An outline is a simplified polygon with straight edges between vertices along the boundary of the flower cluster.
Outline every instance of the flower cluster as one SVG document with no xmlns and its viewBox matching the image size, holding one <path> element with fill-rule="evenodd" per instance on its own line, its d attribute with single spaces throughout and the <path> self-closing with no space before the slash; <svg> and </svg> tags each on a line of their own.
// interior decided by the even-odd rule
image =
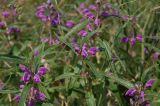
<svg viewBox="0 0 160 106">
<path fill-rule="evenodd" d="M 1 15 L 5 18 L 0 19 L 1 20 L 0 23 L 0 29 L 4 30 L 5 34 L 9 34 L 7 35 L 12 34 L 17 34 L 21 32 L 20 30 L 21 29 L 15 26 L 8 26 L 8 21 L 10 20 L 7 20 L 9 16 L 16 16 L 17 14 L 16 10 L 14 8 L 12 11 L 10 10 L 11 11 L 7 10 L 2 11 Z"/>
<path fill-rule="evenodd" d="M 21 84 L 20 87 L 20 91 L 22 92 L 24 87 L 26 87 L 24 86 L 30 82 L 33 82 L 37 84 L 41 83 L 41 78 L 46 74 L 48 69 L 44 67 L 41 67 L 39 68 L 37 73 L 34 73 L 30 70 L 31 69 L 22 64 L 19 65 L 20 70 L 24 73 L 21 79 L 23 82 L 22 86 Z M 31 87 L 29 94 L 31 96 L 28 96 L 27 100 L 28 100 L 27 102 L 28 106 L 35 106 L 36 101 L 44 101 L 46 98 L 45 94 L 44 94 L 40 91 L 34 87 Z M 14 98 L 14 101 L 15 99 L 18 103 L 20 101 L 21 97 L 20 95 L 16 95 Z"/>
<path fill-rule="evenodd" d="M 152 79 L 150 81 L 149 79 L 143 87 L 143 84 L 139 83 L 135 84 L 135 87 L 133 88 L 131 88 L 128 90 L 127 91 L 125 94 L 126 96 L 130 97 L 130 101 L 131 105 L 136 106 L 140 106 L 138 105 L 146 104 L 143 106 L 149 106 L 149 102 L 146 100 L 145 99 L 145 90 L 150 89 L 153 85 L 155 81 L 156 80 Z"/>
<path fill-rule="evenodd" d="M 136 37 L 132 36 L 134 37 L 122 37 L 121 40 L 122 43 L 126 43 L 130 42 L 131 45 L 134 46 L 136 42 L 137 41 L 142 42 L 143 40 L 143 39 L 142 35 L 138 34 L 137 35 Z"/>
<path fill-rule="evenodd" d="M 27 99 L 27 106 L 35 106 L 36 102 L 41 101 L 45 101 L 46 97 L 47 98 L 44 93 L 43 93 L 37 89 L 33 87 L 32 86 L 29 92 L 29 95 Z M 12 99 L 18 102 L 20 101 L 21 97 L 20 95 L 17 95 Z M 20 85 L 20 90 L 22 93 L 24 86 L 24 85 Z"/>
<path fill-rule="evenodd" d="M 73 43 L 73 46 L 75 50 L 75 52 L 82 56 L 83 58 L 87 58 L 89 55 L 93 56 L 97 55 L 95 54 L 100 51 L 100 49 L 96 47 L 91 47 L 89 48 L 87 44 L 84 43 L 82 46 L 83 47 L 79 47 L 81 46 L 76 43 Z"/>
<path fill-rule="evenodd" d="M 118 9 L 116 9 L 108 2 L 109 3 L 105 3 L 105 4 L 102 9 L 103 9 L 103 12 L 100 14 L 103 16 L 120 16 L 120 13 Z"/>
<path fill-rule="evenodd" d="M 100 3 L 105 5 L 102 6 L 102 9 L 101 16 L 105 17 L 112 16 L 118 17 L 122 19 L 124 21 L 130 21 L 135 22 L 136 21 L 136 17 L 131 16 L 122 14 L 119 10 L 119 9 L 116 8 L 111 5 L 112 4 L 108 2 L 106 3 Z"/>
<path fill-rule="evenodd" d="M 21 79 L 23 82 L 27 84 L 28 83 L 31 81 L 34 81 L 36 83 L 41 83 L 41 78 L 46 74 L 48 69 L 44 67 L 41 67 L 39 68 L 37 73 L 32 73 L 32 72 L 29 68 L 24 65 L 20 64 L 19 66 L 20 70 L 24 73 Z"/>
<path fill-rule="evenodd" d="M 36 15 L 40 20 L 44 22 L 48 22 L 53 26 L 58 26 L 56 25 L 60 24 L 60 14 L 55 8 L 53 4 L 49 1 L 46 3 L 44 3 L 37 7 L 36 14 Z"/>
<path fill-rule="evenodd" d="M 89 21 L 87 25 L 86 24 L 86 28 L 82 29 L 84 30 L 79 31 L 78 36 L 85 37 L 88 35 L 88 31 L 93 31 L 99 27 L 100 27 L 101 23 L 101 20 L 99 16 L 100 16 L 98 11 L 100 10 L 99 5 L 97 4 L 92 4 L 88 6 L 86 4 L 82 3 L 79 5 L 78 11 L 82 16 L 82 22 L 84 19 L 88 19 Z"/>
</svg>

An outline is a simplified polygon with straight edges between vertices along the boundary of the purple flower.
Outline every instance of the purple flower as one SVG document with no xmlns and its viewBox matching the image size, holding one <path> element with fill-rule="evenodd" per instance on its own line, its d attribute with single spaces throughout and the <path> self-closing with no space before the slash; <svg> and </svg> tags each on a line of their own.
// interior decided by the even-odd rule
<svg viewBox="0 0 160 106">
<path fill-rule="evenodd" d="M 92 25 L 91 24 L 87 24 L 86 28 L 90 31 L 93 31 Z"/>
<path fill-rule="evenodd" d="M 60 15 L 58 14 L 53 18 L 52 17 L 51 21 L 52 26 L 58 26 L 56 25 L 60 24 Z"/>
<path fill-rule="evenodd" d="M 151 79 L 147 81 L 145 85 L 145 88 L 151 88 L 155 82 L 155 79 Z"/>
<path fill-rule="evenodd" d="M 41 79 L 39 75 L 37 74 L 35 74 L 33 79 L 35 83 L 41 83 Z"/>
<path fill-rule="evenodd" d="M 11 27 L 9 28 L 7 33 L 9 34 L 13 34 L 21 32 L 20 31 L 20 29 L 16 27 Z"/>
<path fill-rule="evenodd" d="M 129 16 L 121 16 L 121 17 L 124 21 L 128 21 L 129 20 Z"/>
<path fill-rule="evenodd" d="M 121 37 L 121 42 L 126 43 L 130 42 L 129 41 L 129 37 L 123 37 L 122 39 Z"/>
<path fill-rule="evenodd" d="M 83 9 L 82 14 L 89 19 L 94 19 L 95 16 L 94 15 L 90 10 L 86 8 L 87 9 Z"/>
<path fill-rule="evenodd" d="M 41 42 L 46 43 L 50 40 L 46 37 L 43 38 L 41 38 Z"/>
<path fill-rule="evenodd" d="M 143 38 L 142 35 L 138 34 L 136 37 L 137 40 L 141 42 L 142 42 Z"/>
<path fill-rule="evenodd" d="M 109 16 L 109 12 L 105 11 L 100 14 L 103 16 Z"/>
<path fill-rule="evenodd" d="M 74 21 L 70 20 L 71 21 L 67 21 L 66 24 L 67 27 L 70 28 L 74 27 L 75 24 Z"/>
<path fill-rule="evenodd" d="M 100 19 L 96 18 L 94 22 L 94 23 L 97 27 L 100 26 Z"/>
<path fill-rule="evenodd" d="M 144 102 L 145 100 L 144 95 L 144 91 L 141 91 L 140 94 L 140 98 L 141 102 Z"/>
<path fill-rule="evenodd" d="M 136 92 L 136 89 L 132 88 L 131 88 L 124 94 L 127 96 L 134 96 Z"/>
<path fill-rule="evenodd" d="M 35 56 L 33 57 L 37 57 L 39 55 L 39 51 L 37 50 L 35 50 L 33 55 Z"/>
<path fill-rule="evenodd" d="M 9 16 L 9 12 L 7 11 L 3 11 L 2 14 L 2 16 L 6 17 L 5 18 Z"/>
<path fill-rule="evenodd" d="M 88 33 L 88 32 L 84 30 L 80 30 L 82 31 L 78 32 L 78 35 L 82 37 L 86 37 Z"/>
<path fill-rule="evenodd" d="M 0 22 L 0 29 L 6 28 L 5 27 L 5 23 L 4 22 Z"/>
<path fill-rule="evenodd" d="M 94 11 L 98 10 L 98 7 L 92 4 L 92 5 L 89 6 L 89 9 L 94 10 Z"/>
<path fill-rule="evenodd" d="M 36 15 L 41 21 L 46 22 L 50 22 L 52 26 L 58 26 L 56 25 L 60 24 L 60 15 L 56 10 L 51 2 L 49 3 L 43 3 L 42 5 L 38 6 L 35 15 L 36 13 Z M 46 12 L 47 11 L 51 14 L 46 14 Z"/>
<path fill-rule="evenodd" d="M 45 75 L 47 73 L 48 69 L 45 67 L 40 67 L 38 70 L 38 74 L 41 75 Z"/>
<path fill-rule="evenodd" d="M 85 4 L 83 3 L 81 3 L 79 7 L 80 9 L 84 9 L 85 8 Z"/>
<path fill-rule="evenodd" d="M 15 8 L 13 11 L 13 16 L 17 16 L 17 12 Z"/>
<path fill-rule="evenodd" d="M 88 57 L 87 46 L 86 44 L 83 44 L 81 54 L 83 57 L 84 58 Z"/>
<path fill-rule="evenodd" d="M 33 99 L 29 99 L 27 104 L 29 104 L 26 106 L 35 106 L 35 101 Z"/>
<path fill-rule="evenodd" d="M 28 69 L 25 65 L 22 64 L 19 64 L 19 67 L 21 71 L 25 72 L 30 73 L 29 67 Z"/>
<path fill-rule="evenodd" d="M 18 87 L 21 89 L 22 89 L 26 86 L 22 84 Z"/>
<path fill-rule="evenodd" d="M 41 92 L 37 92 L 36 94 L 36 98 L 41 101 L 44 101 L 46 98 L 45 94 Z"/>
<path fill-rule="evenodd" d="M 73 42 L 73 46 L 76 53 L 80 53 L 81 51 L 80 46 L 78 44 L 74 43 Z"/>
<path fill-rule="evenodd" d="M 149 53 L 147 48 L 144 48 L 144 53 L 147 54 Z"/>
<path fill-rule="evenodd" d="M 99 49 L 95 47 L 91 47 L 88 51 L 89 54 L 95 56 L 96 54 L 99 50 Z"/>
<path fill-rule="evenodd" d="M 21 96 L 20 95 L 16 95 L 13 99 L 14 100 L 17 102 L 19 102 L 21 98 Z"/>
<path fill-rule="evenodd" d="M 25 72 L 22 78 L 22 81 L 24 81 L 24 83 L 28 83 L 31 77 L 31 75 L 27 72 Z"/>
<path fill-rule="evenodd" d="M 75 38 L 70 38 L 70 42 L 74 44 L 75 43 L 77 42 L 77 39 Z"/>
<path fill-rule="evenodd" d="M 153 59 L 155 60 L 159 60 L 160 58 L 160 53 L 159 52 L 155 52 L 153 55 Z"/>
<path fill-rule="evenodd" d="M 129 40 L 131 41 L 131 45 L 134 46 L 136 42 L 136 38 L 134 37 L 133 37 Z"/>
</svg>

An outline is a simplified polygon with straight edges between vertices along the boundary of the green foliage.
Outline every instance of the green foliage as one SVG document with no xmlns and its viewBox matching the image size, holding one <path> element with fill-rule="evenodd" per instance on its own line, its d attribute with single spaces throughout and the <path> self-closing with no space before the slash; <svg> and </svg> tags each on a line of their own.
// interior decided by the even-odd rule
<svg viewBox="0 0 160 106">
<path fill-rule="evenodd" d="M 82 3 L 84 3 L 88 6 L 95 3 L 96 0 L 51 0 L 54 5 L 54 8 L 61 13 L 60 25 L 53 26 L 48 22 L 43 22 L 35 16 L 37 6 L 47 1 L 43 0 L 2 0 L 0 4 L 0 22 L 5 22 L 5 28 L 0 28 L 0 106 L 27 106 L 27 101 L 30 96 L 30 89 L 33 87 L 37 88 L 40 92 L 44 93 L 47 98 L 43 101 L 36 101 L 36 106 L 130 106 L 130 100 L 131 98 L 125 95 L 126 91 L 130 88 L 134 88 L 138 81 L 139 82 L 143 83 L 143 88 L 149 79 L 156 79 L 156 81 L 151 89 L 142 88 L 141 90 L 145 90 L 145 99 L 149 101 L 152 106 L 160 106 L 160 57 L 156 60 L 154 57 L 154 53 L 160 53 L 160 14 L 159 12 L 160 8 L 159 4 L 160 4 L 159 0 L 107 0 L 109 6 L 119 11 L 120 16 L 119 16 L 113 15 L 106 16 L 98 15 L 105 11 L 103 9 L 105 0 L 97 0 L 101 3 L 97 5 L 102 8 L 93 14 L 101 20 L 101 25 L 96 27 L 91 31 L 87 31 L 87 37 L 81 37 L 76 34 L 81 30 L 86 30 L 88 24 L 92 21 L 83 17 L 84 13 L 80 13 L 78 6 Z M 32 81 L 26 84 L 22 91 L 20 90 L 19 85 L 24 83 L 20 80 L 24 73 L 18 68 L 19 64 L 23 64 L 30 68 L 33 75 L 37 74 L 39 67 L 43 66 L 48 68 L 47 74 L 41 78 L 42 82 L 37 84 Z M 87 44 L 88 48 L 96 46 L 99 50 L 95 56 L 89 55 L 86 59 L 82 55 L 83 44 Z M 5 9 L 11 14 L 15 7 L 18 16 L 14 17 L 12 13 L 8 18 L 2 17 L 2 13 Z M 137 34 L 141 34 L 143 38 L 142 42 L 136 41 L 135 46 L 132 46 L 131 38 L 137 36 Z M 20 28 L 21 32 L 14 34 L 8 34 L 8 29 L 14 26 Z M 72 28 L 67 28 L 65 23 L 69 20 L 73 20 L 76 25 Z M 76 50 L 71 39 L 76 38 L 76 44 L 79 45 L 79 54 Z M 17 102 L 13 99 L 16 94 L 20 94 L 21 98 L 19 102 Z M 125 43 L 120 40 L 124 37 L 130 37 L 128 43 Z M 50 43 L 41 42 L 42 38 L 48 38 Z M 127 16 L 130 18 L 125 20 L 121 16 Z M 35 51 L 39 51 L 38 56 L 34 56 Z M 49 9 L 45 15 L 50 15 Z M 59 43 L 55 44 L 55 38 Z M 147 48 L 147 53 L 143 50 Z"/>
</svg>

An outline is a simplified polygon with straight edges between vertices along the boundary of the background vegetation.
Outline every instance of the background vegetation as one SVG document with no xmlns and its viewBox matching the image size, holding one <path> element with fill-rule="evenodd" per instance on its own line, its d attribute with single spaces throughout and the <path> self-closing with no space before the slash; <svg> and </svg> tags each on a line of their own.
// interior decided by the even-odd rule
<svg viewBox="0 0 160 106">
<path fill-rule="evenodd" d="M 99 13 L 103 12 L 103 10 L 98 10 L 94 13 L 101 19 L 101 26 L 95 27 L 93 31 L 88 31 L 87 37 L 82 37 L 76 36 L 80 29 L 84 29 L 88 23 L 88 19 L 81 20 L 84 14 L 77 13 L 80 3 L 84 3 L 88 6 L 95 3 L 95 0 L 51 0 L 51 1 L 56 9 L 60 14 L 60 25 L 53 26 L 48 23 L 43 22 L 35 15 L 38 6 L 47 1 L 43 0 L 0 0 L 0 21 L 4 22 L 5 24 L 4 28 L 0 27 L 0 106 L 23 106 L 27 101 L 30 88 L 34 86 L 46 95 L 45 101 L 36 102 L 35 106 L 130 106 L 131 97 L 125 95 L 126 91 L 131 88 L 140 83 L 142 84 L 141 87 L 150 79 L 156 79 L 155 83 L 151 89 L 145 91 L 145 99 L 149 102 L 151 106 L 160 106 L 160 100 L 159 92 L 160 88 L 160 55 L 157 53 L 160 53 L 160 45 L 159 41 L 160 37 L 160 0 L 99 0 L 101 3 L 97 5 L 103 6 L 107 3 L 120 15 L 110 14 L 106 16 L 101 16 Z M 47 74 L 43 78 L 41 84 L 36 84 L 32 82 L 27 83 L 21 92 L 18 86 L 22 83 L 21 78 L 23 74 L 19 67 L 19 64 L 23 64 L 32 69 L 35 73 L 38 67 L 43 66 L 48 68 Z M 81 46 L 85 43 L 91 46 L 97 47 L 102 49 L 94 56 L 89 56 L 85 58 L 76 52 L 70 40 L 72 38 L 76 38 Z M 130 37 L 128 38 L 136 37 L 137 34 L 142 35 L 142 42 L 136 41 L 135 45 L 131 45 L 132 40 L 130 40 L 126 43 L 120 40 L 124 37 Z M 41 41 L 45 36 L 49 39 L 53 38 L 54 40 L 58 39 L 57 43 L 45 43 Z M 74 28 L 67 28 L 65 24 L 68 20 L 73 20 L 75 24 Z M 21 99 L 18 103 L 13 99 L 16 94 L 21 95 Z M 20 31 L 10 32 L 10 27 L 15 27 L 20 29 Z M 9 15 L 7 18 L 2 15 L 3 11 L 8 11 Z M 38 56 L 34 58 L 35 51 L 38 51 Z M 140 104 L 136 106 L 148 106 L 146 105 Z M 14 11 L 16 11 L 16 15 L 14 15 Z"/>
</svg>

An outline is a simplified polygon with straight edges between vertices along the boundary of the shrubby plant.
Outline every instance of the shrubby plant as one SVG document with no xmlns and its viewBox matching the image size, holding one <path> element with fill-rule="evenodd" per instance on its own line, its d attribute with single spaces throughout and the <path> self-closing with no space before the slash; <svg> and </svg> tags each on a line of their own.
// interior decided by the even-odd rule
<svg viewBox="0 0 160 106">
<path fill-rule="evenodd" d="M 152 0 L 148 1 L 142 0 L 117 0 L 36 0 L 3 0 L 0 4 L 0 102 L 1 106 L 159 106 L 160 70 L 160 60 L 159 39 L 160 25 L 159 0 Z"/>
</svg>

